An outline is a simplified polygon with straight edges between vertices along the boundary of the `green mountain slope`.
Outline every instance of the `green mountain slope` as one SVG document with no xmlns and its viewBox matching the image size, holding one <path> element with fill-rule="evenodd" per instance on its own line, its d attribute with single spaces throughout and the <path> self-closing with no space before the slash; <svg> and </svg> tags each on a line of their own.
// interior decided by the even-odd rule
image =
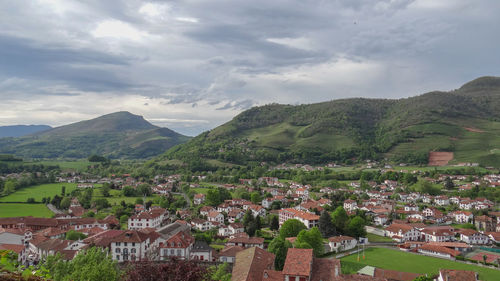
<svg viewBox="0 0 500 281">
<path fill-rule="evenodd" d="M 252 108 L 240 114 L 229 122 L 196 137 L 186 143 L 171 149 L 157 160 L 176 159 L 191 163 L 205 159 L 240 164 L 244 164 L 253 161 L 320 163 L 335 161 L 349 162 L 353 160 L 389 158 L 395 161 L 426 163 L 429 151 L 449 151 L 455 154 L 454 162 L 478 162 L 485 165 L 500 166 L 500 84 L 500 77 L 482 77 L 466 84 L 459 89 L 448 92 L 433 92 L 414 97 L 396 100 L 378 99 L 345 99 L 313 104 L 295 106 L 274 104 Z"/>
<path fill-rule="evenodd" d="M 186 141 L 190 138 L 166 128 L 162 128 L 152 125 L 141 117 L 127 112 L 118 112 L 99 117 L 95 119 L 79 122 L 64 126 L 58 127 L 31 135 L 19 138 L 8 138 L 0 139 L 0 153 L 12 154 L 27 158 L 80 158 L 87 157 L 92 154 L 106 155 L 112 158 L 146 158 L 158 155 L 175 145 Z"/>
</svg>

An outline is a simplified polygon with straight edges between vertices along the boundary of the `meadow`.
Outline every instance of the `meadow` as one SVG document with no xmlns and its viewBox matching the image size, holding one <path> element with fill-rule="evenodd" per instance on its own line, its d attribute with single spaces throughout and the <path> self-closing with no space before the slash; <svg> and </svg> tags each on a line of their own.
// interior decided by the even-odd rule
<svg viewBox="0 0 500 281">
<path fill-rule="evenodd" d="M 383 248 L 368 248 L 365 252 L 365 259 L 361 258 L 359 262 L 357 260 L 357 254 L 355 254 L 341 258 L 341 262 L 347 262 L 351 267 L 356 264 L 363 265 L 368 265 L 384 269 L 396 270 L 398 271 L 419 273 L 424 274 L 437 274 L 440 269 L 448 269 L 467 270 L 474 271 L 479 273 L 479 279 L 485 281 L 493 281 L 500 280 L 500 270 L 485 268 L 479 266 L 461 263 L 449 260 L 419 255 L 391 249 Z"/>
<path fill-rule="evenodd" d="M 33 186 L 22 188 L 13 193 L 6 196 L 0 198 L 0 202 L 16 202 L 21 203 L 26 202 L 28 198 L 34 198 L 37 202 L 41 202 L 43 197 L 50 197 L 52 198 L 56 195 L 61 195 L 61 190 L 62 186 L 66 186 L 66 194 L 69 194 L 73 190 L 77 188 L 77 183 L 52 183 L 50 184 L 45 184 Z"/>
<path fill-rule="evenodd" d="M 10 217 L 23 216 L 44 217 L 49 218 L 53 216 L 53 213 L 43 204 L 38 204 L 16 203 L 0 203 L 0 217 Z"/>
</svg>

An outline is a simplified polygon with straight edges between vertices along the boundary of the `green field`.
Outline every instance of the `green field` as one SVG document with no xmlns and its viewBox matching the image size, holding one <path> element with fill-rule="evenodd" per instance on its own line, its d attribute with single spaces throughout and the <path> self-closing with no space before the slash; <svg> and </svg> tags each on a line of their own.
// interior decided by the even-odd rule
<svg viewBox="0 0 500 281">
<path fill-rule="evenodd" d="M 485 281 L 493 281 L 500 280 L 500 271 L 495 269 L 485 268 L 478 266 L 466 264 L 443 259 L 425 256 L 384 248 L 368 248 L 365 252 L 366 259 L 361 259 L 358 263 L 356 254 L 342 258 L 341 260 L 350 263 L 355 263 L 372 266 L 380 268 L 408 272 L 420 273 L 437 274 L 440 269 L 446 269 L 469 270 L 474 271 L 479 273 L 479 279 Z"/>
<path fill-rule="evenodd" d="M 394 242 L 391 238 L 377 235 L 376 234 L 368 233 L 367 233 L 366 237 L 367 237 L 369 242 L 375 242 L 373 243 L 380 242 Z"/>
<path fill-rule="evenodd" d="M 111 196 L 107 197 L 102 196 L 101 191 L 98 187 L 94 191 L 93 195 L 93 199 L 106 198 L 111 205 L 122 203 L 120 202 L 124 200 L 127 204 L 130 203 L 135 204 L 136 200 L 139 198 L 143 199 L 143 197 L 127 197 L 123 196 L 120 190 L 110 190 L 110 195 Z M 146 197 L 146 201 L 150 200 L 154 200 L 158 195 L 154 195 L 152 196 Z"/>
<path fill-rule="evenodd" d="M 21 204 L 15 203 L 0 203 L 0 217 L 12 217 L 23 216 L 46 217 L 52 217 L 53 213 L 43 204 L 26 204 L 19 203 Z"/>
<path fill-rule="evenodd" d="M 52 184 L 46 184 L 28 187 L 20 189 L 13 193 L 7 196 L 0 198 L 0 202 L 26 202 L 27 198 L 35 198 L 36 202 L 41 202 L 42 198 L 47 197 L 53 197 L 56 195 L 61 195 L 61 187 L 64 186 L 66 187 L 66 194 L 68 194 L 73 190 L 77 188 L 77 183 L 54 183 Z"/>
</svg>

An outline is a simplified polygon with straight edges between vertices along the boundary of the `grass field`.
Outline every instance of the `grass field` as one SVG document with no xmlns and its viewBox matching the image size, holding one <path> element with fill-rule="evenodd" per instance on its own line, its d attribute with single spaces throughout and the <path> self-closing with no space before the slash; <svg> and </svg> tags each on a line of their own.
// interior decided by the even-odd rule
<svg viewBox="0 0 500 281">
<path fill-rule="evenodd" d="M 13 193 L 7 196 L 0 198 L 0 202 L 26 202 L 27 198 L 35 198 L 36 202 L 41 202 L 43 197 L 53 197 L 56 195 L 61 195 L 61 187 L 64 186 L 66 187 L 66 194 L 70 193 L 73 190 L 77 188 L 77 184 L 73 183 L 55 183 L 51 184 L 46 184 L 28 187 L 20 189 Z"/>
<path fill-rule="evenodd" d="M 22 216 L 45 217 L 52 217 L 53 213 L 43 204 L 39 204 L 5 203 L 0 203 L 0 217 L 11 217 Z"/>
<path fill-rule="evenodd" d="M 127 197 L 123 196 L 120 190 L 110 190 L 110 195 L 112 196 L 106 197 L 102 196 L 101 191 L 98 187 L 94 191 L 93 195 L 93 199 L 106 198 L 111 205 L 122 203 L 120 202 L 124 200 L 127 204 L 130 203 L 135 204 L 136 200 L 139 198 L 143 199 L 143 197 Z M 154 200 L 158 195 L 154 195 L 152 196 L 146 197 L 146 201 L 150 200 Z"/>
<path fill-rule="evenodd" d="M 442 259 L 407 253 L 402 251 L 383 248 L 369 248 L 365 251 L 366 259 L 361 259 L 358 263 L 356 254 L 342 258 L 341 260 L 350 263 L 355 263 L 372 266 L 380 268 L 407 272 L 437 274 L 440 269 L 448 269 L 469 270 L 474 271 L 479 273 L 479 279 L 485 281 L 493 281 L 500 280 L 500 271 L 498 270 L 456 262 L 449 260 Z"/>
<path fill-rule="evenodd" d="M 367 233 L 366 237 L 367 237 L 369 242 L 375 242 L 373 243 L 380 242 L 394 242 L 391 238 L 377 235 L 376 234 L 368 233 Z"/>
</svg>

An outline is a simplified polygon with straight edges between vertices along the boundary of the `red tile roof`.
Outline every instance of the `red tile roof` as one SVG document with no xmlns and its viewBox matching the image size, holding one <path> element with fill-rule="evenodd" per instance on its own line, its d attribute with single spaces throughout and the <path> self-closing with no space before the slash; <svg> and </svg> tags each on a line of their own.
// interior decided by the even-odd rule
<svg viewBox="0 0 500 281">
<path fill-rule="evenodd" d="M 226 246 L 219 254 L 219 256 L 222 256 L 235 257 L 237 253 L 245 249 L 245 248 L 238 246 Z"/>
<path fill-rule="evenodd" d="M 311 274 L 313 258 L 313 249 L 305 249 L 289 248 L 283 269 L 283 275 L 304 276 L 310 276 Z"/>
<path fill-rule="evenodd" d="M 450 256 L 454 257 L 461 254 L 460 252 L 446 247 L 429 244 L 425 244 L 418 249 L 420 249 L 428 251 L 436 252 L 445 254 L 449 254 Z"/>
<path fill-rule="evenodd" d="M 260 281 L 264 280 L 263 277 L 264 270 L 268 270 L 273 268 L 274 264 L 275 255 L 264 250 L 258 247 L 254 247 L 241 251 L 236 254 L 236 260 L 232 272 L 232 281 Z"/>
<path fill-rule="evenodd" d="M 443 276 L 443 279 L 449 281 L 474 281 L 479 280 L 476 278 L 477 274 L 477 273 L 473 271 L 457 270 L 446 269 L 442 269 L 441 271 L 440 269 L 440 275 Z"/>
</svg>

